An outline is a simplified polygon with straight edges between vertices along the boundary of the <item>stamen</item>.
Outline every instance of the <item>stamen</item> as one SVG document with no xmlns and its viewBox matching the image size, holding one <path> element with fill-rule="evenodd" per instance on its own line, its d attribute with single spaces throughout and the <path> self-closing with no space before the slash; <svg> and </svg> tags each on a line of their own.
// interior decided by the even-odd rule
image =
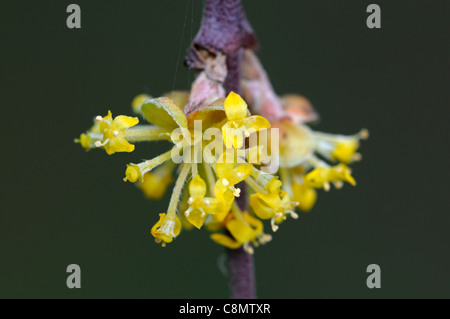
<svg viewBox="0 0 450 319">
<path fill-rule="evenodd" d="M 230 184 L 228 180 L 225 178 L 223 178 L 222 181 L 223 186 L 226 187 Z"/>
<path fill-rule="evenodd" d="M 344 185 L 343 181 L 334 181 L 334 185 L 336 188 L 337 189 L 341 189 Z"/>
<path fill-rule="evenodd" d="M 364 128 L 364 129 L 361 130 L 359 134 L 360 138 L 363 140 L 365 140 L 369 138 L 369 132 L 368 130 Z"/>
<path fill-rule="evenodd" d="M 102 144 L 100 141 L 96 141 L 94 144 L 97 148 L 103 146 L 107 144 L 110 140 L 108 137 Z"/>
<path fill-rule="evenodd" d="M 192 210 L 192 209 L 190 206 L 184 213 L 185 216 L 188 217 L 189 217 L 190 213 Z"/>
<path fill-rule="evenodd" d="M 119 131 L 118 130 L 114 130 L 113 133 L 114 137 L 117 137 L 119 133 Z"/>
<path fill-rule="evenodd" d="M 285 213 L 288 214 L 294 219 L 298 219 L 299 217 L 299 215 L 293 211 L 289 211 Z"/>
<path fill-rule="evenodd" d="M 259 243 L 261 244 L 265 244 L 271 241 L 272 240 L 272 236 L 269 234 L 262 234 L 258 239 Z"/>
<path fill-rule="evenodd" d="M 324 190 L 328 192 L 330 189 L 330 183 L 328 182 L 324 182 L 323 186 Z"/>
<path fill-rule="evenodd" d="M 277 212 L 275 215 L 276 219 L 277 218 L 283 217 L 283 213 L 281 212 Z"/>
<path fill-rule="evenodd" d="M 206 205 L 210 205 L 210 200 L 205 198 L 206 199 L 203 199 L 204 204 Z"/>
<path fill-rule="evenodd" d="M 98 122 L 102 122 L 103 121 L 103 117 L 99 115 L 97 116 L 96 116 L 95 120 Z"/>
<path fill-rule="evenodd" d="M 236 197 L 240 197 L 241 189 L 239 188 L 235 188 L 233 192 L 233 195 Z"/>
<path fill-rule="evenodd" d="M 249 243 L 245 243 L 243 246 L 244 250 L 249 254 L 252 255 L 254 254 L 254 250 L 250 245 Z"/>
<path fill-rule="evenodd" d="M 200 218 L 201 216 L 201 218 L 205 218 L 206 216 L 206 214 L 202 207 L 200 207 L 199 209 L 201 212 Z"/>
<path fill-rule="evenodd" d="M 272 217 L 271 222 L 272 231 L 275 232 L 279 229 L 279 226 L 275 225 L 275 218 L 273 218 Z"/>
<path fill-rule="evenodd" d="M 190 206 L 194 201 L 195 200 L 191 197 L 189 197 L 189 200 L 188 198 L 187 202 Z"/>
<path fill-rule="evenodd" d="M 355 161 L 361 161 L 362 159 L 362 155 L 359 153 L 355 153 L 354 155 L 353 153 L 352 160 Z"/>
<path fill-rule="evenodd" d="M 250 136 L 250 132 L 247 130 L 245 130 L 244 133 L 244 135 L 246 138 Z"/>
</svg>

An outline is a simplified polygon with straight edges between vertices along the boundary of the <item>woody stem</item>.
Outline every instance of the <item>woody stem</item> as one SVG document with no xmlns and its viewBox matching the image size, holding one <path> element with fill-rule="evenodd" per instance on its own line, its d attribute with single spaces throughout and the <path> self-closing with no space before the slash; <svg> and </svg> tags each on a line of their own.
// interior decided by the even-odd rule
<svg viewBox="0 0 450 319">
<path fill-rule="evenodd" d="M 211 53 L 215 54 L 219 52 L 226 56 L 227 75 L 224 82 L 224 86 L 227 93 L 232 91 L 238 94 L 241 94 L 241 63 L 243 56 L 244 48 L 253 49 L 257 48 L 257 42 L 250 25 L 247 20 L 240 0 L 207 0 L 204 9 L 202 24 L 199 31 L 187 53 L 186 58 L 186 64 L 193 68 L 202 68 L 202 63 L 199 52 L 201 50 L 205 50 Z M 253 256 L 247 253 L 242 247 L 238 249 L 228 249 L 229 280 L 232 298 L 243 299 L 251 299 L 256 298 L 254 267 Z M 243 182 L 237 185 L 241 190 L 240 197 L 236 198 L 236 202 L 242 211 L 248 211 L 248 205 L 246 195 L 246 184 Z"/>
</svg>

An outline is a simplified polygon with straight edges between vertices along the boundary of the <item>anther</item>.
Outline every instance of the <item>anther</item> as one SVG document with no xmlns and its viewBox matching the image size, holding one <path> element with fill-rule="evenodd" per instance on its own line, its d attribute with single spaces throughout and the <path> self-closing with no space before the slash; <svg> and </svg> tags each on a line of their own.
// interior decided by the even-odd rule
<svg viewBox="0 0 450 319">
<path fill-rule="evenodd" d="M 293 212 L 290 212 L 291 217 L 294 219 L 298 219 L 299 217 L 300 216 L 296 213 L 292 211 Z"/>
<path fill-rule="evenodd" d="M 95 120 L 98 122 L 102 122 L 103 120 L 102 116 L 98 115 L 99 116 L 96 116 Z"/>
<path fill-rule="evenodd" d="M 341 189 L 344 185 L 345 184 L 341 181 L 336 181 L 335 180 L 334 185 L 337 189 Z"/>
<path fill-rule="evenodd" d="M 191 197 L 189 197 L 189 200 L 188 198 L 187 202 L 190 206 L 194 201 L 195 200 Z"/>
<path fill-rule="evenodd" d="M 113 133 L 114 137 L 117 137 L 119 133 L 119 131 L 118 130 L 114 130 Z"/>
<path fill-rule="evenodd" d="M 225 178 L 223 178 L 222 181 L 223 186 L 226 187 L 230 184 L 228 180 Z"/>
<path fill-rule="evenodd" d="M 243 246 L 245 252 L 246 252 L 251 255 L 255 254 L 254 253 L 254 249 L 251 247 L 250 243 L 245 243 Z"/>
<path fill-rule="evenodd" d="M 353 153 L 352 160 L 355 161 L 361 161 L 362 159 L 362 155 L 359 153 L 355 153 L 354 155 Z"/>
<path fill-rule="evenodd" d="M 275 215 L 276 219 L 277 218 L 283 217 L 283 213 L 279 212 L 278 211 Z"/>
<path fill-rule="evenodd" d="M 368 130 L 364 128 L 364 129 L 361 130 L 359 134 L 360 138 L 364 140 L 368 139 L 369 137 L 369 132 Z"/>
<path fill-rule="evenodd" d="M 110 140 L 108 137 L 102 144 L 100 141 L 96 141 L 94 144 L 97 148 L 103 146 L 107 144 Z"/>
<path fill-rule="evenodd" d="M 241 189 L 239 188 L 235 188 L 233 192 L 233 195 L 236 197 L 240 197 Z"/>
</svg>

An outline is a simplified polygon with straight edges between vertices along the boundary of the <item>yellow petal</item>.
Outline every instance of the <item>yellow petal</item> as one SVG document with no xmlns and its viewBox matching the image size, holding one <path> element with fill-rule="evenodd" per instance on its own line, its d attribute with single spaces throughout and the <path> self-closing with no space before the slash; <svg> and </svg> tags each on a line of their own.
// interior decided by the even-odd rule
<svg viewBox="0 0 450 319">
<path fill-rule="evenodd" d="M 179 220 L 178 216 L 175 216 L 175 223 L 174 232 L 175 236 L 178 236 L 180 234 L 181 230 L 181 225 L 182 227 L 180 219 Z"/>
<path fill-rule="evenodd" d="M 250 196 L 250 204 L 255 214 L 260 218 L 264 220 L 273 218 L 276 212 L 274 208 L 275 208 L 281 204 L 281 200 L 280 200 L 278 195 L 274 194 L 268 194 L 268 195 L 257 193 Z"/>
<path fill-rule="evenodd" d="M 227 161 L 227 153 L 223 152 L 221 156 L 219 158 L 216 165 L 216 169 L 217 175 L 221 178 L 231 179 L 232 177 L 233 171 L 235 167 L 234 160 L 234 156 L 232 156 L 230 160 Z"/>
<path fill-rule="evenodd" d="M 126 177 L 122 180 L 131 182 L 133 183 L 137 181 L 138 179 L 142 181 L 142 176 L 140 168 L 139 169 L 138 165 L 132 164 L 127 164 L 127 168 L 125 173 L 126 175 Z"/>
<path fill-rule="evenodd" d="M 165 193 L 167 189 L 168 185 L 172 183 L 173 179 L 171 175 L 166 175 L 160 176 L 157 172 L 153 173 L 149 172 L 144 175 L 143 182 L 139 184 L 140 189 L 141 189 L 146 197 L 152 199 L 161 199 Z M 137 178 L 139 176 L 134 176 Z"/>
<path fill-rule="evenodd" d="M 293 183 L 292 187 L 293 195 L 293 200 L 299 203 L 298 208 L 301 210 L 306 212 L 311 210 L 315 203 L 317 198 L 317 192 L 312 188 L 297 183 Z"/>
<path fill-rule="evenodd" d="M 278 194 L 282 185 L 282 182 L 277 178 L 279 177 L 275 176 L 267 183 L 265 187 L 268 192 Z"/>
<path fill-rule="evenodd" d="M 112 119 L 112 114 L 110 110 L 109 110 L 107 115 L 103 117 L 103 121 L 100 124 L 100 132 L 103 133 L 104 133 L 105 129 L 109 129 L 111 125 L 113 120 Z"/>
<path fill-rule="evenodd" d="M 257 115 L 253 115 L 255 116 L 251 116 L 244 119 L 244 124 L 248 131 L 249 129 L 250 133 L 253 133 L 252 130 L 257 131 L 270 128 L 270 123 L 265 117 Z"/>
<path fill-rule="evenodd" d="M 244 212 L 243 215 L 245 221 L 255 228 L 255 232 L 259 234 L 263 232 L 263 225 L 262 221 L 252 216 L 248 213 Z"/>
<path fill-rule="evenodd" d="M 237 94 L 233 92 L 230 92 L 227 98 L 225 99 L 224 103 L 224 107 L 226 115 L 229 121 L 232 121 L 244 119 L 248 114 L 248 110 L 246 102 Z"/>
<path fill-rule="evenodd" d="M 201 179 L 200 175 L 196 175 L 191 181 L 189 184 L 189 190 L 190 196 L 194 199 L 200 199 L 204 197 L 206 193 L 206 184 L 202 178 Z"/>
<path fill-rule="evenodd" d="M 228 222 L 226 226 L 229 231 L 231 234 L 236 240 L 238 242 L 242 244 L 255 240 L 258 234 L 257 233 L 253 228 L 239 220 L 235 219 L 233 219 Z"/>
<path fill-rule="evenodd" d="M 244 144 L 245 137 L 245 133 L 244 129 L 240 128 L 233 128 L 229 122 L 227 122 L 222 128 L 222 133 L 223 139 L 225 146 L 229 149 L 233 147 L 236 149 L 240 149 Z"/>
<path fill-rule="evenodd" d="M 141 108 L 142 112 L 144 116 L 149 122 L 169 131 L 171 131 L 179 127 L 187 129 L 187 119 L 184 113 L 173 101 L 166 97 L 161 97 L 159 98 L 147 100 L 145 104 Z"/>
<path fill-rule="evenodd" d="M 134 145 L 129 143 L 125 138 L 119 135 L 119 136 L 110 139 L 110 140 L 104 147 L 106 152 L 110 155 L 116 152 L 130 152 L 134 151 L 135 147 Z"/>
<path fill-rule="evenodd" d="M 354 141 L 339 143 L 331 155 L 331 159 L 338 160 L 345 163 L 350 163 L 354 160 L 354 155 L 359 146 L 359 142 L 355 139 Z"/>
<path fill-rule="evenodd" d="M 181 223 L 180 219 L 176 216 L 167 215 L 163 213 L 164 214 L 160 214 L 160 219 L 152 228 L 151 233 L 156 239 L 165 243 L 169 243 L 172 242 L 174 237 L 178 236 L 181 230 Z"/>
<path fill-rule="evenodd" d="M 136 117 L 132 117 L 121 115 L 120 115 L 116 117 L 115 118 L 112 124 L 112 129 L 120 132 L 138 124 L 140 120 Z"/>
<path fill-rule="evenodd" d="M 219 223 L 223 222 L 230 212 L 232 203 L 234 199 L 234 197 L 231 191 L 229 189 L 227 193 L 232 199 L 229 201 L 221 200 L 221 204 L 215 212 L 211 216 L 214 221 Z"/>
<path fill-rule="evenodd" d="M 160 218 L 155 224 L 152 228 L 151 230 L 151 234 L 156 238 L 158 234 L 157 233 L 157 229 L 160 227 L 163 222 L 165 218 L 166 213 L 161 213 L 163 214 L 159 214 Z"/>
<path fill-rule="evenodd" d="M 226 202 L 226 203 L 230 203 L 234 200 L 234 196 L 232 192 L 228 187 L 229 186 L 224 186 L 221 180 L 219 180 L 215 183 L 214 192 L 217 198 Z"/>
<path fill-rule="evenodd" d="M 80 136 L 79 140 L 75 141 L 78 142 L 79 142 L 83 148 L 87 151 L 91 149 L 91 139 L 89 135 L 84 133 L 83 132 Z"/>
<path fill-rule="evenodd" d="M 134 113 L 140 114 L 142 105 L 149 99 L 151 99 L 151 96 L 146 94 L 140 94 L 133 99 L 132 104 L 132 109 Z"/>
<path fill-rule="evenodd" d="M 241 165 L 240 165 L 233 170 L 233 184 L 236 184 L 248 178 L 252 171 L 253 165 L 249 164 L 243 164 Z"/>
<path fill-rule="evenodd" d="M 202 214 L 204 213 L 197 209 L 195 209 L 191 211 L 187 217 L 186 217 L 189 222 L 197 228 L 200 229 L 204 223 L 207 216 L 207 214 L 205 213 L 202 218 Z"/>
<path fill-rule="evenodd" d="M 317 167 L 306 175 L 305 178 L 305 184 L 309 187 L 320 188 L 324 187 L 324 184 L 329 182 L 330 180 L 329 175 L 331 170 L 327 167 Z"/>
<path fill-rule="evenodd" d="M 225 207 L 225 203 L 224 201 L 217 198 L 207 197 L 202 200 L 203 204 L 202 207 L 207 214 L 214 214 L 218 212 L 221 212 Z"/>
<path fill-rule="evenodd" d="M 216 233 L 211 235 L 211 239 L 215 242 L 228 248 L 232 249 L 236 249 L 242 246 L 242 244 L 227 236 L 223 234 Z"/>
<path fill-rule="evenodd" d="M 332 167 L 330 171 L 330 178 L 332 181 L 335 180 L 340 180 L 345 181 L 349 183 L 355 187 L 356 183 L 355 179 L 351 176 L 351 172 L 350 168 L 346 165 L 342 163 L 336 166 Z"/>
</svg>

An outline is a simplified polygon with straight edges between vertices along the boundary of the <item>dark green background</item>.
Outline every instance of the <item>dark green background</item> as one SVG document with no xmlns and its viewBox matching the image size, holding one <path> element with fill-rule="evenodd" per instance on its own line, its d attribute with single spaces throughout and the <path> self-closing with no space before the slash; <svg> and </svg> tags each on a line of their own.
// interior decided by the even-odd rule
<svg viewBox="0 0 450 319">
<path fill-rule="evenodd" d="M 161 152 L 165 144 L 139 144 L 135 153 L 108 156 L 103 152 L 85 152 L 72 140 L 90 126 L 92 117 L 111 109 L 114 114 L 130 114 L 130 99 L 144 91 L 156 96 L 172 89 L 177 61 L 179 66 L 175 79 L 175 88 L 186 89 L 194 76 L 182 65 L 182 57 L 200 22 L 202 2 L 197 0 L 186 10 L 186 1 L 74 1 L 82 7 L 82 29 L 69 30 L 66 26 L 66 8 L 70 1 L 4 1 L 0 3 L 1 191 L 0 236 L 0 298 L 225 298 L 229 296 L 227 284 L 217 265 L 225 250 L 210 241 L 206 230 L 185 232 L 164 250 L 154 243 L 149 230 L 167 206 L 167 197 L 161 202 L 148 202 L 132 184 L 122 182 L 126 163 L 147 159 Z M 449 149 L 449 1 L 254 1 L 246 0 L 244 6 L 261 43 L 260 56 L 278 94 L 296 92 L 309 97 L 323 118 L 317 129 L 329 132 L 351 134 L 366 126 L 372 135 L 362 146 L 363 162 L 353 165 L 358 186 L 321 194 L 312 212 L 283 224 L 271 243 L 256 250 L 255 257 L 258 295 L 263 298 L 407 298 L 450 297 L 448 161 Z M 373 2 L 381 5 L 383 29 L 373 30 L 366 28 L 366 6 Z M 66 266 L 72 263 L 80 264 L 82 271 L 82 288 L 71 290 L 66 287 Z M 380 264 L 382 272 L 382 288 L 371 290 L 366 287 L 366 266 L 373 263 Z M 184 35 L 181 39 L 186 12 L 188 12 Z"/>
</svg>

